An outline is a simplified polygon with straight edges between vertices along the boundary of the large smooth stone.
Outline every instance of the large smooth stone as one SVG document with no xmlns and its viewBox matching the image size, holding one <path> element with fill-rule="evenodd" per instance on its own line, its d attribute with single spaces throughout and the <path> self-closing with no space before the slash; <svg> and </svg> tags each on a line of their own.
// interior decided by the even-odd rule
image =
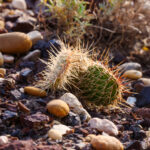
<svg viewBox="0 0 150 150">
<path fill-rule="evenodd" d="M 13 33 L 8 33 L 0 34 L 0 51 L 4 53 L 13 54 L 19 54 L 24 53 L 29 51 L 32 46 L 32 42 L 28 35 L 20 32 L 11 32 Z"/>
</svg>

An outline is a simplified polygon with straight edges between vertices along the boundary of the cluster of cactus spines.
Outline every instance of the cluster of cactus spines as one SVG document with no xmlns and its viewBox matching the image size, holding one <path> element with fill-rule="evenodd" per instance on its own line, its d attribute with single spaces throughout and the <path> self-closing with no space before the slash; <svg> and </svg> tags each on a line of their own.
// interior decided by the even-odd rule
<svg viewBox="0 0 150 150">
<path fill-rule="evenodd" d="M 37 85 L 44 89 L 47 89 L 51 88 L 52 90 L 63 89 L 68 90 L 68 85 L 74 88 L 75 88 L 76 94 L 80 98 L 84 100 L 86 100 L 97 105 L 103 105 L 116 104 L 121 98 L 121 94 L 124 88 L 119 79 L 116 75 L 117 74 L 108 67 L 107 61 L 95 61 L 90 58 L 89 57 L 88 53 L 83 51 L 80 47 L 76 48 L 67 47 L 63 47 L 60 52 L 56 53 L 55 52 L 56 56 L 51 55 L 49 60 L 50 61 L 46 62 L 47 69 L 43 71 L 43 73 L 44 79 Z"/>
<path fill-rule="evenodd" d="M 66 86 L 70 85 L 73 83 L 71 82 L 77 75 L 79 70 L 84 70 L 84 68 L 88 61 L 87 53 L 77 49 L 72 50 L 72 48 L 68 46 L 67 49 L 65 46 L 61 46 L 61 51 L 53 52 L 53 54 L 50 53 L 50 57 L 48 61 L 43 61 L 46 65 L 46 69 L 41 73 L 43 77 L 44 78 L 37 83 L 36 83 L 38 88 L 39 87 L 45 90 L 46 89 L 51 89 L 55 91 L 55 90 L 60 89 L 65 89 L 66 91 Z M 55 56 L 54 54 L 55 52 Z"/>
</svg>

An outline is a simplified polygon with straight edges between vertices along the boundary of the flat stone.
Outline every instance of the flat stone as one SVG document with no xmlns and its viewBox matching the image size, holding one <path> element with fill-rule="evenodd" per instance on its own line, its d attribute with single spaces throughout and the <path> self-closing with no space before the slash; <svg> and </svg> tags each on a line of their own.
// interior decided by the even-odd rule
<svg viewBox="0 0 150 150">
<path fill-rule="evenodd" d="M 110 120 L 106 119 L 93 118 L 91 119 L 90 119 L 88 123 L 91 128 L 94 128 L 101 132 L 106 132 L 107 134 L 115 136 L 118 135 L 118 129 L 116 125 L 112 122 Z"/>
<path fill-rule="evenodd" d="M 30 52 L 25 56 L 23 57 L 23 61 L 34 61 L 38 60 L 39 56 L 40 58 L 41 52 L 40 50 L 35 50 L 31 52 Z"/>
</svg>

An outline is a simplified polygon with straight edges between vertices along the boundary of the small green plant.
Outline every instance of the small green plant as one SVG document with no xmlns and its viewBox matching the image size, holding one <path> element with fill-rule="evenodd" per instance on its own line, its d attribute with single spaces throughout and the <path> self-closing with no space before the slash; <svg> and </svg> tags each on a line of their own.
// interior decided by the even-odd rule
<svg viewBox="0 0 150 150">
<path fill-rule="evenodd" d="M 124 87 L 119 79 L 115 73 L 109 68 L 108 67 L 108 63 L 107 65 L 103 65 L 104 61 L 100 62 L 94 61 L 89 57 L 86 51 L 82 50 L 80 49 L 82 48 L 73 48 L 71 49 L 70 47 L 66 48 L 64 47 L 61 51 L 56 54 L 56 57 L 52 56 L 49 61 L 50 62 L 46 62 L 47 68 L 48 69 L 44 70 L 42 74 L 44 75 L 44 80 L 40 81 L 40 84 L 37 85 L 41 87 L 41 88 L 48 89 L 50 89 L 49 88 L 53 90 L 62 89 L 68 90 L 72 89 L 74 90 L 76 95 L 80 97 L 80 99 L 93 103 L 97 105 L 105 105 L 114 104 L 118 102 L 118 99 L 121 99 L 121 94 L 124 88 Z"/>
<path fill-rule="evenodd" d="M 54 23 L 55 22 L 54 19 L 56 19 L 57 33 L 59 36 L 63 34 L 65 35 L 65 38 L 81 38 L 86 31 L 85 30 L 86 27 L 90 25 L 89 22 L 91 18 L 89 14 L 88 15 L 88 10 L 86 10 L 87 2 L 86 2 L 83 0 L 46 0 L 46 1 L 42 3 L 47 7 L 46 12 L 50 13 L 49 22 L 51 19 Z"/>
</svg>

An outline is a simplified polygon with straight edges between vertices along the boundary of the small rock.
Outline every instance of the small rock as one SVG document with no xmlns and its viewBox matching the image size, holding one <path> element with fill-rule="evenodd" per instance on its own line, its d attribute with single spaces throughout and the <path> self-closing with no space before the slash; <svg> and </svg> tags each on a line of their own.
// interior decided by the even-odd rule
<svg viewBox="0 0 150 150">
<path fill-rule="evenodd" d="M 12 2 L 12 6 L 17 9 L 19 9 L 26 10 L 27 8 L 27 6 L 25 0 L 13 0 Z"/>
<path fill-rule="evenodd" d="M 93 118 L 89 120 L 88 124 L 89 124 L 91 128 L 94 128 L 101 132 L 106 132 L 107 134 L 115 136 L 118 135 L 118 129 L 116 125 L 112 122 L 106 119 Z"/>
<path fill-rule="evenodd" d="M 2 66 L 4 62 L 4 59 L 2 53 L 0 51 L 0 66 Z"/>
<path fill-rule="evenodd" d="M 22 15 L 24 16 L 19 17 L 12 28 L 12 31 L 22 32 L 27 33 L 31 31 L 33 31 L 35 23 L 36 23 L 36 19 L 27 15 Z"/>
<path fill-rule="evenodd" d="M 24 92 L 30 95 L 34 96 L 43 97 L 47 96 L 47 95 L 46 91 L 40 89 L 35 87 L 30 86 L 26 86 L 25 88 L 24 86 Z"/>
<path fill-rule="evenodd" d="M 0 68 L 0 74 L 3 79 L 6 74 L 6 69 L 2 68 Z"/>
<path fill-rule="evenodd" d="M 82 115 L 80 114 L 84 115 L 87 121 L 91 118 L 90 114 L 84 109 L 82 105 L 77 98 L 77 97 L 70 93 L 65 93 L 64 95 L 59 98 L 64 101 L 68 104 L 70 108 L 73 112 L 79 114 L 77 115 Z"/>
<path fill-rule="evenodd" d="M 25 80 L 27 82 L 28 81 L 32 74 L 32 70 L 28 68 L 25 68 L 21 70 L 20 75 L 20 80 L 24 82 Z"/>
<path fill-rule="evenodd" d="M 91 142 L 91 140 L 95 137 L 97 136 L 93 134 L 90 134 L 86 136 L 85 139 L 86 142 Z"/>
<path fill-rule="evenodd" d="M 132 106 L 134 106 L 136 102 L 136 97 L 128 97 L 127 99 L 127 103 Z"/>
<path fill-rule="evenodd" d="M 62 101 L 63 100 L 55 99 L 57 100 L 53 100 L 48 103 L 47 106 L 48 111 L 52 114 L 56 116 L 62 118 L 60 117 L 64 117 L 68 115 L 69 111 L 70 111 L 68 106 L 66 102 Z"/>
<path fill-rule="evenodd" d="M 40 58 L 41 52 L 40 50 L 35 50 L 31 52 L 29 52 L 24 58 L 23 56 L 23 61 L 34 61 L 38 60 L 39 56 Z"/>
<path fill-rule="evenodd" d="M 54 129 L 50 129 L 48 132 L 48 134 L 49 138 L 50 138 L 54 140 L 62 140 L 62 134 L 58 132 L 60 131 Z"/>
<path fill-rule="evenodd" d="M 5 22 L 2 20 L 0 20 L 0 29 L 6 28 L 5 27 Z"/>
<path fill-rule="evenodd" d="M 44 128 L 45 124 L 48 123 L 49 119 L 50 118 L 46 115 L 39 112 L 38 112 L 35 114 L 29 115 L 24 117 L 23 120 L 23 125 L 30 128 L 39 129 Z"/>
<path fill-rule="evenodd" d="M 101 135 L 97 136 L 93 138 L 92 138 L 91 142 L 92 146 L 95 150 L 122 150 L 124 149 L 122 144 L 119 140 L 114 137 L 110 136 L 106 136 Z"/>
<path fill-rule="evenodd" d="M 43 38 L 42 34 L 38 31 L 34 31 L 30 32 L 27 34 L 31 40 L 33 45 L 38 41 L 43 39 Z"/>
<path fill-rule="evenodd" d="M 18 114 L 16 112 L 8 111 L 9 110 L 5 111 L 3 115 L 3 119 L 6 120 L 14 119 L 18 117 Z"/>
<path fill-rule="evenodd" d="M 8 143 L 8 139 L 7 136 L 0 136 L 0 145 L 3 145 Z"/>
<path fill-rule="evenodd" d="M 12 97 L 13 97 L 14 100 L 20 100 L 22 95 L 19 91 L 20 90 L 14 89 L 16 90 L 11 90 L 11 92 L 10 92 Z"/>
<path fill-rule="evenodd" d="M 63 118 L 63 123 L 64 121 L 66 125 L 73 126 L 81 125 L 81 121 L 79 115 L 74 113 L 70 111 L 68 115 L 67 116 Z"/>
<path fill-rule="evenodd" d="M 145 120 L 146 118 L 150 120 L 150 108 L 138 108 L 140 109 L 136 109 L 135 112 L 137 115 L 142 116 Z"/>
<path fill-rule="evenodd" d="M 22 102 L 18 102 L 18 104 L 19 110 L 20 110 L 25 113 L 30 113 L 30 109 L 25 106 Z"/>
<path fill-rule="evenodd" d="M 132 62 L 129 62 L 125 63 L 119 66 L 119 69 L 123 72 L 125 72 L 129 70 L 140 70 L 138 71 L 142 70 L 142 68 L 140 64 L 138 63 Z"/>
<path fill-rule="evenodd" d="M 144 87 L 140 93 L 135 95 L 137 99 L 136 104 L 137 107 L 149 107 L 150 105 L 150 95 L 149 97 L 150 90 L 150 86 L 146 86 L 148 87 Z"/>
<path fill-rule="evenodd" d="M 68 134 L 66 133 L 72 130 L 67 126 L 62 124 L 57 124 L 59 125 L 53 125 L 52 129 L 53 129 L 57 130 L 60 134 L 65 135 L 63 134 Z"/>
<path fill-rule="evenodd" d="M 137 81 L 141 81 L 145 86 L 150 86 L 150 78 L 141 78 Z"/>
<path fill-rule="evenodd" d="M 138 79 L 142 77 L 142 72 L 135 70 L 130 70 L 126 71 L 123 75 L 125 77 L 130 79 L 134 79 L 134 80 Z"/>
<path fill-rule="evenodd" d="M 5 55 L 7 54 L 3 55 L 4 59 L 4 63 L 13 64 L 14 62 L 14 57 L 9 55 Z"/>
</svg>

